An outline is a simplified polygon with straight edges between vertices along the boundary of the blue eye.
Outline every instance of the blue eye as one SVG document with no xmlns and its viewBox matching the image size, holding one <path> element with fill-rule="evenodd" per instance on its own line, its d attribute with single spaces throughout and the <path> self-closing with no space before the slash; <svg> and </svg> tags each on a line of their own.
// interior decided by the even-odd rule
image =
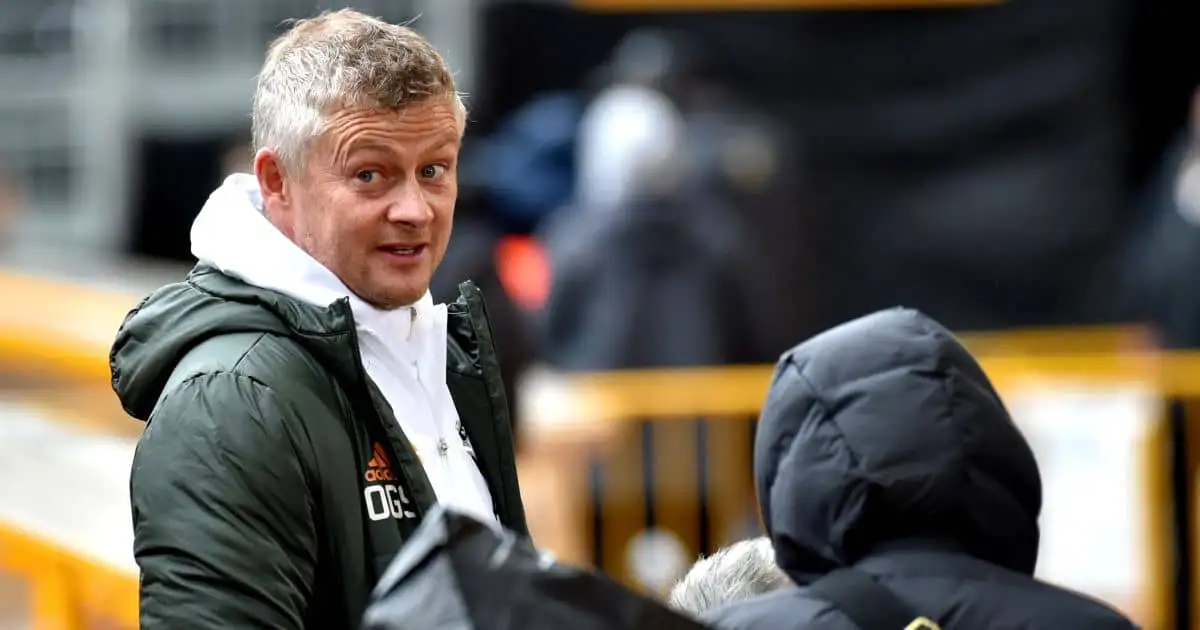
<svg viewBox="0 0 1200 630">
<path fill-rule="evenodd" d="M 359 171 L 356 173 L 356 177 L 360 182 L 369 184 L 374 182 L 378 175 L 378 171 L 368 169 Z"/>
</svg>

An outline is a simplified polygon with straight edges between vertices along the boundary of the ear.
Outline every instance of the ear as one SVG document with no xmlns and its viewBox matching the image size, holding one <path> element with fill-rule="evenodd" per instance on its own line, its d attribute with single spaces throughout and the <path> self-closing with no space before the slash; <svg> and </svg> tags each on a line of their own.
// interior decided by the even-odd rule
<svg viewBox="0 0 1200 630">
<path fill-rule="evenodd" d="M 275 149 L 260 149 L 255 156 L 253 166 L 255 175 L 258 182 L 262 199 L 264 216 L 288 238 L 293 238 L 294 230 L 294 217 L 292 199 L 292 188 L 288 182 L 289 174 L 285 172 L 284 167 Z"/>
<path fill-rule="evenodd" d="M 286 208 L 290 201 L 285 181 L 285 175 L 282 164 L 276 151 L 271 148 L 259 149 L 254 158 L 253 169 L 259 185 L 264 204 L 264 210 L 277 212 Z"/>
</svg>

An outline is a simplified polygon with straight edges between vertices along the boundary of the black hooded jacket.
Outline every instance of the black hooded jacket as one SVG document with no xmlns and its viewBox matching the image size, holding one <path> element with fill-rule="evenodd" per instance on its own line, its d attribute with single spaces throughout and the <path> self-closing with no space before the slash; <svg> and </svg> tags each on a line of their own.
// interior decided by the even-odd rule
<svg viewBox="0 0 1200 630">
<path fill-rule="evenodd" d="M 779 362 L 761 417 L 755 448 L 755 475 L 761 511 L 781 567 L 797 584 L 805 585 L 836 568 L 854 566 L 871 574 L 919 613 L 938 621 L 945 630 L 1029 629 L 1129 630 L 1134 624 L 1105 605 L 1033 578 L 1039 543 L 1038 519 L 1042 498 L 1040 476 L 1033 454 L 977 362 L 945 328 L 917 311 L 894 308 L 869 315 L 820 334 L 785 354 Z M 707 621 L 725 630 L 855 629 L 848 617 L 802 588 L 790 588 L 710 613 Z"/>
</svg>

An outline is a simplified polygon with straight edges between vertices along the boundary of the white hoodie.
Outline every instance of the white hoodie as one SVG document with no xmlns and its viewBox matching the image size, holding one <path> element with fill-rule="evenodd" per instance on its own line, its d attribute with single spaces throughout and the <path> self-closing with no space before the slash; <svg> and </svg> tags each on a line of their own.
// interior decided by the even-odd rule
<svg viewBox="0 0 1200 630">
<path fill-rule="evenodd" d="M 316 306 L 327 307 L 337 300 L 348 296 L 354 318 L 365 370 L 391 406 L 402 430 L 415 448 L 439 501 L 489 519 L 495 519 L 491 495 L 475 461 L 473 448 L 461 434 L 458 414 L 446 383 L 447 308 L 444 304 L 434 304 L 428 291 L 415 305 L 387 311 L 375 308 L 356 296 L 331 272 L 288 239 L 265 218 L 258 181 L 250 174 L 233 174 L 212 194 L 191 227 L 191 251 L 198 260 L 250 285 L 274 291 Z"/>
</svg>

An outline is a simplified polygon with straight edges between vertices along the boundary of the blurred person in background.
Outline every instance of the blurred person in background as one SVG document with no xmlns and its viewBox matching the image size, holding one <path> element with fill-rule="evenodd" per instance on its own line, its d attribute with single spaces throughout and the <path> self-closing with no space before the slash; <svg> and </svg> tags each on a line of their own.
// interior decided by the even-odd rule
<svg viewBox="0 0 1200 630">
<path fill-rule="evenodd" d="M 1190 128 L 1181 134 L 1161 161 L 1138 204 L 1144 217 L 1133 233 L 1126 268 L 1119 284 L 1131 287 L 1126 308 L 1127 320 L 1152 322 L 1158 345 L 1171 349 L 1200 348 L 1200 289 L 1194 271 L 1200 264 L 1200 89 L 1193 98 L 1193 110 Z"/>
<path fill-rule="evenodd" d="M 545 220 L 569 201 L 575 182 L 575 149 L 582 106 L 580 96 L 569 92 L 555 92 L 537 97 L 501 122 L 500 128 L 488 137 L 474 140 L 464 151 L 462 177 L 487 195 L 488 220 L 505 234 L 530 234 Z"/>
<path fill-rule="evenodd" d="M 572 206 L 555 214 L 541 232 L 550 265 L 550 291 L 543 315 L 540 351 L 549 363 L 562 369 L 589 370 L 752 362 L 764 344 L 759 338 L 767 328 L 757 322 L 758 309 L 749 307 L 763 293 L 754 290 L 765 275 L 755 263 L 755 243 L 738 212 L 702 185 L 690 170 L 688 124 L 674 95 L 691 80 L 690 67 L 672 37 L 652 30 L 632 33 L 616 50 L 611 85 L 596 96 L 583 115 L 578 143 L 578 185 Z"/>
<path fill-rule="evenodd" d="M 1192 223 L 1200 225 L 1200 88 L 1198 88 L 1193 98 L 1193 102 L 1190 131 L 1187 135 L 1187 154 L 1185 158 L 1174 188 L 1174 198 L 1184 212 L 1188 213 Z"/>
<path fill-rule="evenodd" d="M 809 210 L 803 203 L 804 179 L 796 174 L 801 168 L 791 127 L 786 119 L 766 110 L 724 81 L 711 78 L 697 82 L 682 96 L 686 145 L 680 156 L 686 165 L 687 178 L 681 188 L 722 206 L 740 244 L 738 256 L 742 270 L 742 295 L 755 306 L 742 316 L 757 333 L 741 338 L 744 344 L 734 361 L 770 363 L 798 339 L 810 335 L 815 317 L 811 304 L 812 275 L 821 271 L 813 255 L 813 241 L 821 237 Z"/>
<path fill-rule="evenodd" d="M 754 471 L 759 507 L 779 566 L 796 585 L 710 612 L 701 618 L 724 630 L 851 630 L 857 627 L 845 611 L 809 589 L 837 570 L 853 569 L 915 611 L 949 630 L 1089 628 L 1095 630 L 1132 630 L 1133 623 L 1102 603 L 1033 578 L 1039 547 L 1042 489 L 1039 469 L 1031 450 L 978 363 L 947 329 L 916 310 L 894 308 L 862 317 L 815 336 L 781 356 L 761 413 L 754 445 Z M 852 602 L 867 609 L 885 602 Z"/>
<path fill-rule="evenodd" d="M 576 196 L 585 201 L 588 211 L 611 211 L 625 204 L 638 190 L 657 185 L 665 190 L 677 183 L 678 174 L 669 171 L 669 162 L 679 157 L 677 146 L 680 142 L 682 119 L 678 101 L 672 97 L 667 84 L 685 82 L 691 69 L 677 43 L 667 33 L 651 30 L 640 30 L 632 33 L 620 42 L 607 69 L 607 83 L 588 104 L 579 123 L 580 144 L 576 153 L 578 176 Z"/>
<path fill-rule="evenodd" d="M 711 610 L 730 604 L 743 601 L 792 585 L 790 578 L 780 570 L 775 561 L 775 554 L 769 538 L 758 537 L 753 539 L 739 541 L 697 561 L 670 591 L 667 601 L 671 608 L 697 617 Z"/>
<path fill-rule="evenodd" d="M 356 628 L 377 578 L 432 505 L 443 502 L 527 536 L 505 396 L 481 296 L 470 284 L 452 305 L 435 304 L 428 289 L 449 241 L 457 193 L 456 166 L 467 114 L 443 57 L 415 31 L 344 9 L 299 22 L 272 44 L 258 80 L 253 110 L 254 174 L 232 175 L 213 193 L 192 227 L 192 251 L 200 262 L 184 282 L 160 288 L 131 312 L 118 334 L 111 355 L 113 385 L 128 413 L 148 423 L 134 456 L 131 491 L 142 628 Z"/>
</svg>

